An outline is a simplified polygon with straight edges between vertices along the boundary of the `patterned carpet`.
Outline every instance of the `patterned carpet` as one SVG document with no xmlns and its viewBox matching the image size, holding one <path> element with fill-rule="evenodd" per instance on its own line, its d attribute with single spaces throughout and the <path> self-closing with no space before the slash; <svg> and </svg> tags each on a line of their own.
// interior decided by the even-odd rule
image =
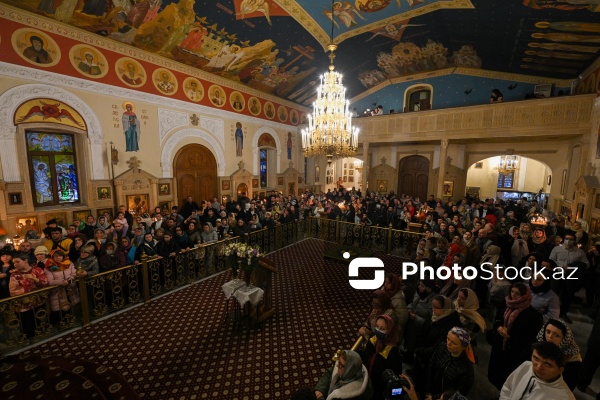
<svg viewBox="0 0 600 400">
<path fill-rule="evenodd" d="M 288 399 L 294 391 L 303 386 L 313 386 L 325 369 L 331 365 L 331 357 L 337 349 L 350 347 L 355 342 L 357 329 L 365 319 L 369 309 L 371 291 L 358 291 L 349 286 L 346 264 L 323 259 L 324 252 L 336 245 L 314 239 L 309 239 L 269 255 L 279 267 L 274 279 L 273 298 L 278 313 L 259 328 L 235 331 L 231 321 L 224 322 L 225 300 L 221 287 L 229 278 L 229 271 L 127 312 L 28 350 L 25 354 L 55 355 L 88 360 L 105 366 L 122 376 L 142 399 Z M 375 253 L 384 260 L 386 272 L 399 271 L 400 259 Z"/>
</svg>

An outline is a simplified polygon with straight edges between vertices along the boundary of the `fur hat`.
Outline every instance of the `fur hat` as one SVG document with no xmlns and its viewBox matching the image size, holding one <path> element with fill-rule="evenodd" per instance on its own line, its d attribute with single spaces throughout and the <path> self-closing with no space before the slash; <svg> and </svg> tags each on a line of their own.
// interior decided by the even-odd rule
<svg viewBox="0 0 600 400">
<path fill-rule="evenodd" d="M 48 249 L 44 246 L 37 246 L 34 252 L 35 255 L 42 254 L 48 255 L 49 253 Z"/>
</svg>

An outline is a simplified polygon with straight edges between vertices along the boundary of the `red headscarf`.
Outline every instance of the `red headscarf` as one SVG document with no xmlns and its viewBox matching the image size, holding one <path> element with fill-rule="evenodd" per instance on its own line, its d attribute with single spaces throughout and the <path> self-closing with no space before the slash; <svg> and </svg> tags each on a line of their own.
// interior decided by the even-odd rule
<svg viewBox="0 0 600 400">
<path fill-rule="evenodd" d="M 508 333 L 511 328 L 515 320 L 520 313 L 525 309 L 531 305 L 531 290 L 525 284 L 526 292 L 520 298 L 516 300 L 512 300 L 510 293 L 506 296 L 506 303 L 507 307 L 504 314 L 504 325 Z"/>
</svg>

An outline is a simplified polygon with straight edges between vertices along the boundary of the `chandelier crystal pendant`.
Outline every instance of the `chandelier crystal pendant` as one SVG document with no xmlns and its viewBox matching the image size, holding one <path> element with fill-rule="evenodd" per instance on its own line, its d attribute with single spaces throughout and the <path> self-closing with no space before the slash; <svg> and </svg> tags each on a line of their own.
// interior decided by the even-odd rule
<svg viewBox="0 0 600 400">
<path fill-rule="evenodd" d="M 357 154 L 358 146 L 358 128 L 352 126 L 352 115 L 349 109 L 349 103 L 345 98 L 345 88 L 342 83 L 342 75 L 334 70 L 333 61 L 335 57 L 334 52 L 338 47 L 333 42 L 328 45 L 329 57 L 331 61 L 328 72 L 321 76 L 321 83 L 317 90 L 317 98 L 313 105 L 313 112 L 308 115 L 308 127 L 302 130 L 302 147 L 305 157 L 324 155 L 328 158 L 326 163 L 331 164 L 334 158 L 343 157 L 353 157 Z"/>
</svg>

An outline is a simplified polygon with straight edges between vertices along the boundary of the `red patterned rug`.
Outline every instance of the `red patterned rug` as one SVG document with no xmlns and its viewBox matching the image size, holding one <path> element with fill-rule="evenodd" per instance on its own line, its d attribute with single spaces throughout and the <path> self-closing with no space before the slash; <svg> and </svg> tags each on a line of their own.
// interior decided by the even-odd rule
<svg viewBox="0 0 600 400">
<path fill-rule="evenodd" d="M 221 287 L 229 278 L 228 272 L 213 277 L 129 311 L 36 347 L 24 353 L 50 355 L 81 359 L 100 364 L 121 375 L 140 397 L 146 399 L 288 399 L 294 391 L 303 386 L 313 386 L 325 369 L 331 365 L 331 358 L 336 350 L 350 348 L 357 336 L 357 330 L 364 321 L 370 307 L 370 290 L 355 290 L 349 286 L 347 264 L 324 259 L 322 255 L 336 244 L 309 239 L 269 255 L 279 268 L 274 278 L 273 299 L 277 312 L 259 328 L 235 331 L 231 321 L 224 322 L 225 300 Z M 384 261 L 387 272 L 399 272 L 401 259 L 374 253 Z"/>
</svg>

